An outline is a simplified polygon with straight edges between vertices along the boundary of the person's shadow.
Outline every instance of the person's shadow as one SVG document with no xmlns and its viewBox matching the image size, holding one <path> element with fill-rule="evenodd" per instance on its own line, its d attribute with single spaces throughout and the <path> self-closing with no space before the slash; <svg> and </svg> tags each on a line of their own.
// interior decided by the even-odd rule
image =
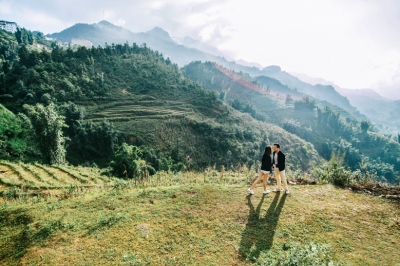
<svg viewBox="0 0 400 266">
<path fill-rule="evenodd" d="M 249 211 L 249 215 L 245 230 L 243 232 L 239 248 L 239 252 L 242 258 L 247 261 L 253 261 L 257 260 L 261 252 L 272 248 L 275 232 L 279 219 L 280 214 L 284 205 L 287 195 L 280 193 L 276 193 L 271 204 L 264 218 L 260 213 L 261 207 L 264 201 L 265 195 L 262 197 L 255 210 L 251 200 L 251 195 L 247 196 Z"/>
</svg>

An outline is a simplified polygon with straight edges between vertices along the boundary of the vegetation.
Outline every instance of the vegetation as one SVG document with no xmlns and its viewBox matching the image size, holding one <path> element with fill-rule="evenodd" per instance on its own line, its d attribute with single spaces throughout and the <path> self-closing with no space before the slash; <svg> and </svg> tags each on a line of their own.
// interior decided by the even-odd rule
<svg viewBox="0 0 400 266">
<path fill-rule="evenodd" d="M 282 143 L 292 158 L 289 162 L 290 166 L 305 170 L 321 160 L 312 146 L 277 127 L 256 121 L 234 110 L 219 99 L 217 94 L 205 90 L 196 83 L 186 78 L 177 66 L 157 52 L 151 50 L 144 45 L 126 44 L 92 48 L 79 47 L 73 49 L 54 46 L 50 53 L 46 49 L 38 51 L 30 46 L 21 45 L 18 50 L 19 57 L 10 63 L 13 67 L 7 72 L 1 72 L 2 104 L 14 113 L 24 112 L 23 105 L 28 104 L 35 106 L 40 103 L 44 109 L 51 105 L 68 127 L 62 130 L 66 143 L 66 160 L 75 165 L 81 164 L 90 165 L 94 163 L 105 168 L 114 158 L 115 152 L 125 143 L 143 150 L 143 165 L 147 165 L 156 171 L 165 170 L 179 171 L 185 168 L 200 170 L 213 165 L 228 167 L 239 164 L 257 164 L 265 146 L 278 141 Z M 47 156 L 43 156 L 45 164 L 53 161 Z M 306 147 L 300 151 L 296 151 L 297 146 Z"/>
<path fill-rule="evenodd" d="M 228 70 L 214 63 L 194 62 L 182 69 L 161 54 L 143 45 L 115 44 L 89 48 L 82 47 L 64 48 L 44 40 L 42 34 L 21 29 L 14 35 L 0 31 L 0 264 L 10 265 L 29 264 L 83 264 L 170 265 L 196 264 L 201 265 L 374 265 L 379 264 L 392 265 L 400 261 L 400 252 L 395 248 L 399 235 L 398 204 L 382 197 L 398 199 L 399 192 L 393 186 L 394 195 L 385 192 L 380 198 L 354 193 L 348 189 L 372 183 L 374 187 L 386 187 L 382 182 L 396 183 L 400 165 L 398 158 L 400 144 L 376 133 L 368 120 L 359 121 L 338 107 L 293 90 L 271 77 L 252 79 L 249 74 Z M 287 159 L 287 176 L 291 180 L 291 194 L 247 195 L 245 188 L 257 177 L 260 159 L 265 146 L 280 142 Z M 296 182 L 319 185 L 311 186 L 292 186 Z"/>
<path fill-rule="evenodd" d="M 254 80 L 247 74 L 233 72 L 210 62 L 203 63 L 199 62 L 193 62 L 183 68 L 183 73 L 203 86 L 207 89 L 216 91 L 225 94 L 224 99 L 236 109 L 250 114 L 256 119 L 277 125 L 312 144 L 318 152 L 324 159 L 329 160 L 332 152 L 345 154 L 344 159 L 345 166 L 349 167 L 352 171 L 359 170 L 361 162 L 370 171 L 375 173 L 379 181 L 397 184 L 400 168 L 400 162 L 395 155 L 400 153 L 400 145 L 388 137 L 376 133 L 368 120 L 359 121 L 346 111 L 338 107 L 300 93 L 285 86 L 273 78 L 261 77 Z"/>
<path fill-rule="evenodd" d="M 14 169 L 30 168 L 40 175 L 43 182 L 65 182 L 63 187 L 56 191 L 29 195 L 23 188 L 15 187 L 2 193 L 0 209 L 0 263 L 10 265 L 30 263 L 34 264 L 53 265 L 62 263 L 73 264 L 101 264 L 116 263 L 132 265 L 154 264 L 169 265 L 185 264 L 198 265 L 309 265 L 317 262 L 321 265 L 373 265 L 377 264 L 394 265 L 400 258 L 400 253 L 395 247 L 399 234 L 399 210 L 395 202 L 336 188 L 330 185 L 291 186 L 291 194 L 274 194 L 261 196 L 261 186 L 255 190 L 260 192 L 253 196 L 247 195 L 245 188 L 257 174 L 254 170 L 242 168 L 238 171 L 217 172 L 213 168 L 203 173 L 186 172 L 174 174 L 162 172 L 141 183 L 111 180 L 104 186 L 106 177 L 96 177 L 95 169 L 25 166 L 11 165 Z M 77 177 L 85 179 L 84 172 L 89 173 L 88 183 L 96 180 L 97 184 L 85 187 L 86 183 L 78 181 Z M 61 180 L 55 180 L 41 172 L 42 167 L 49 172 L 56 172 Z M 19 170 L 20 175 L 25 179 L 33 172 Z M 62 176 L 63 170 L 74 172 L 72 176 Z M 0 170 L 5 171 L 12 168 L 1 163 Z M 13 174 L 7 172 L 7 180 L 11 180 Z"/>
<path fill-rule="evenodd" d="M 45 162 L 51 164 L 61 164 L 65 163 L 65 150 L 64 146 L 65 138 L 62 131 L 63 127 L 67 127 L 64 123 L 64 117 L 58 115 L 53 104 L 46 107 L 38 103 L 36 106 L 25 105 L 27 115 L 23 115 L 24 120 L 34 134 L 35 141 L 40 150 Z"/>
</svg>

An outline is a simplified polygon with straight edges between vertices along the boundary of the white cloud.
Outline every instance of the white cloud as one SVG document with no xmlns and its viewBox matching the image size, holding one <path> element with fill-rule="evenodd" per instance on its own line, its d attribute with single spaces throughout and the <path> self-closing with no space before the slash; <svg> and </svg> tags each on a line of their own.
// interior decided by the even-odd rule
<svg viewBox="0 0 400 266">
<path fill-rule="evenodd" d="M 95 23 L 105 19 L 117 25 L 125 27 L 135 32 L 147 31 L 156 26 L 161 27 L 176 37 L 190 36 L 224 51 L 231 57 L 256 62 L 264 66 L 279 65 L 286 71 L 302 72 L 311 76 L 320 77 L 333 81 L 340 86 L 350 88 L 360 88 L 371 87 L 381 90 L 398 87 L 399 82 L 398 56 L 400 49 L 400 2 L 396 0 L 375 1 L 355 0 L 306 0 L 302 1 L 294 0 L 245 0 L 190 0 L 186 1 L 174 0 L 117 0 L 113 1 L 97 0 L 51 0 L 26 0 L 10 1 L 0 0 L 0 12 L 2 19 L 16 22 L 22 26 L 32 30 L 40 30 L 46 33 L 58 32 L 77 23 Z"/>
</svg>

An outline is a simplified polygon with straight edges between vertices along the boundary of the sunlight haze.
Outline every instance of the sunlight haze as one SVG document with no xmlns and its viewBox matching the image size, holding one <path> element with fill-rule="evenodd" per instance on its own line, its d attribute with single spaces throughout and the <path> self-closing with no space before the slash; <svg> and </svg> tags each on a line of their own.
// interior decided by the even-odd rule
<svg viewBox="0 0 400 266">
<path fill-rule="evenodd" d="M 59 32 L 78 23 L 97 23 L 103 19 L 135 32 L 147 31 L 157 26 L 167 31 L 171 37 L 177 39 L 187 36 L 201 41 L 216 48 L 229 58 L 256 63 L 264 67 L 272 65 L 279 65 L 284 71 L 302 73 L 315 78 L 322 78 L 344 88 L 356 89 L 371 88 L 383 96 L 392 99 L 400 99 L 400 50 L 399 19 L 400 3 L 394 0 L 374 1 L 355 0 L 351 1 L 320 1 L 316 0 L 302 1 L 287 0 L 281 1 L 219 1 L 193 0 L 184 2 L 175 0 L 159 1 L 105 1 L 101 0 L 95 1 L 45 1 L 41 0 L 33 1 L 24 0 L 18 1 L 0 0 L 0 20 L 15 21 L 19 26 L 32 30 L 39 30 L 46 34 Z"/>
</svg>

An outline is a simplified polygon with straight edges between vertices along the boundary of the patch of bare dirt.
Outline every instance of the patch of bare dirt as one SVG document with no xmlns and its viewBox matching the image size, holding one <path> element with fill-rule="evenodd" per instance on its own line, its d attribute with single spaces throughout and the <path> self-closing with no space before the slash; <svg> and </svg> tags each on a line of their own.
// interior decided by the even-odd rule
<svg viewBox="0 0 400 266">
<path fill-rule="evenodd" d="M 376 196 L 383 197 L 381 198 L 394 199 L 400 201 L 400 186 L 386 186 L 378 184 L 372 183 L 368 183 L 366 184 L 354 184 L 350 186 L 350 189 L 357 192 L 361 192 Z"/>
</svg>

